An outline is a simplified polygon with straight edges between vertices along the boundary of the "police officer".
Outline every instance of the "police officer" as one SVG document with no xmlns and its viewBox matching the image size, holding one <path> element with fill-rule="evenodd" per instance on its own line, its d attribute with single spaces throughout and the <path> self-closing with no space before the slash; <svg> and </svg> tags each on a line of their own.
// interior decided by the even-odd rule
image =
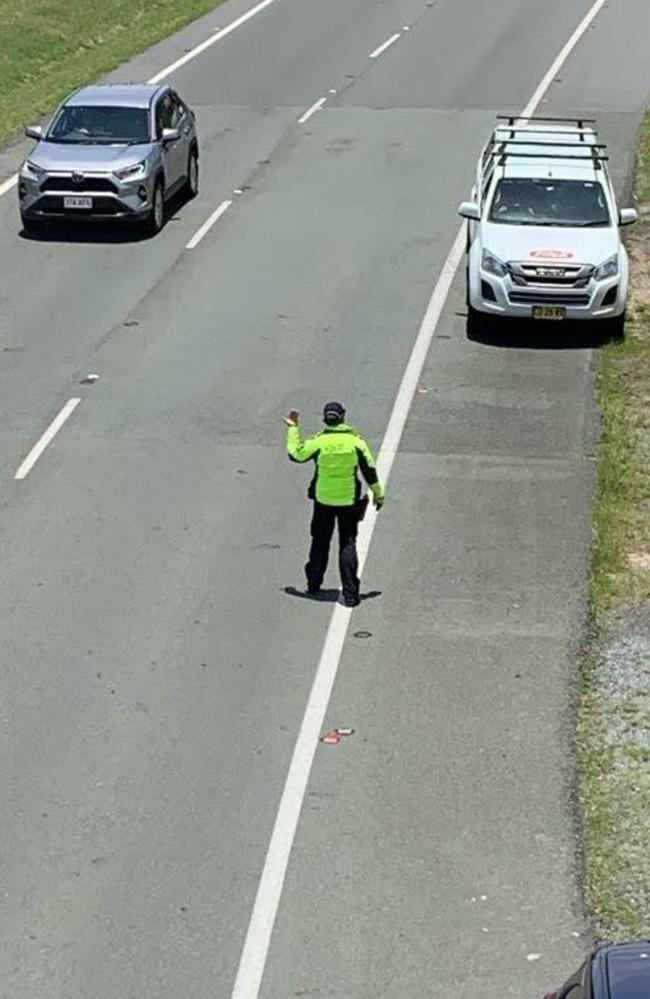
<svg viewBox="0 0 650 999">
<path fill-rule="evenodd" d="M 334 525 L 338 522 L 339 542 L 339 565 L 344 603 L 349 607 L 356 607 L 360 602 L 356 539 L 359 520 L 363 515 L 367 501 L 361 500 L 361 484 L 357 474 L 358 469 L 372 492 L 375 508 L 380 509 L 384 501 L 384 491 L 379 481 L 372 454 L 366 442 L 345 420 L 345 409 L 339 402 L 326 403 L 323 415 L 325 429 L 314 436 L 301 441 L 299 429 L 299 412 L 293 409 L 284 419 L 287 426 L 287 450 L 290 460 L 297 462 L 315 461 L 315 470 L 308 493 L 314 504 L 311 526 L 311 548 L 305 569 L 309 594 L 317 594 L 321 588 L 327 566 Z"/>
</svg>

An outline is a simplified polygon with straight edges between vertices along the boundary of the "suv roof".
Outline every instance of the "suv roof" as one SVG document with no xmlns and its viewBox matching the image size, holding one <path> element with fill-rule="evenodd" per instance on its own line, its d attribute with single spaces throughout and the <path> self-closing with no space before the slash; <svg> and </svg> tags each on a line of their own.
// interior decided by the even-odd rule
<svg viewBox="0 0 650 999">
<path fill-rule="evenodd" d="M 143 84 L 105 84 L 88 86 L 77 91 L 64 103 L 68 105 L 92 105 L 148 108 L 155 94 L 164 88 L 159 85 Z"/>
</svg>

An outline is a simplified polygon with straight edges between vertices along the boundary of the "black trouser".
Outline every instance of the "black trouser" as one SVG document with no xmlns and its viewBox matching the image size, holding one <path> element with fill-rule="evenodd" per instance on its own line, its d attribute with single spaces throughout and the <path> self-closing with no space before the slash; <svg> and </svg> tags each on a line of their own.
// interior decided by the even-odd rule
<svg viewBox="0 0 650 999">
<path fill-rule="evenodd" d="M 348 506 L 330 506 L 315 502 L 311 526 L 311 545 L 309 559 L 305 567 L 308 585 L 312 588 L 317 588 L 322 585 L 328 561 L 330 545 L 335 525 L 338 521 L 339 543 L 339 568 L 342 585 L 343 597 L 359 597 L 358 560 L 356 546 L 358 523 L 358 511 L 356 505 Z"/>
</svg>

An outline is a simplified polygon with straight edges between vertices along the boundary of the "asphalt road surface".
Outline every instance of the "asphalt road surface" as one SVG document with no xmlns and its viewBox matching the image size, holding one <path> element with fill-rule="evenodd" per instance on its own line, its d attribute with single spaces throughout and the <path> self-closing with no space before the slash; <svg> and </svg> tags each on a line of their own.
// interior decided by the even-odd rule
<svg viewBox="0 0 650 999">
<path fill-rule="evenodd" d="M 308 525 L 307 474 L 285 461 L 282 413 L 294 403 L 314 428 L 323 400 L 337 398 L 378 449 L 427 304 L 459 228 L 456 205 L 467 195 L 476 157 L 497 112 L 521 110 L 592 5 L 591 0 L 277 0 L 174 73 L 173 81 L 197 111 L 202 140 L 200 198 L 176 207 L 162 235 L 150 241 L 111 231 L 55 231 L 38 240 L 20 235 L 14 190 L 0 199 L 0 286 L 1 784 L 0 996 L 15 999 L 227 999 L 231 996 L 292 754 L 334 607 L 285 592 L 301 586 Z M 584 622 L 595 430 L 591 341 L 561 328 L 509 341 L 471 342 L 466 338 L 463 281 L 459 273 L 443 311 L 413 401 L 364 573 L 365 602 L 354 612 L 322 730 L 349 725 L 356 732 L 333 747 L 318 743 L 268 953 L 262 952 L 261 999 L 448 999 L 533 999 L 572 970 L 589 940 L 580 896 L 572 753 L 575 648 Z M 539 105 L 544 113 L 595 111 L 625 204 L 634 138 L 650 88 L 648 0 L 610 0 L 581 37 Z M 113 76 L 144 80 L 249 9 L 251 3 L 234 0 Z M 69 398 L 82 401 L 23 481 L 13 479 L 19 464 Z M 193 250 L 185 244 L 225 198 L 234 203 Z M 0 169 L 8 176 L 28 143 L 1 153 Z M 323 96 L 327 103 L 301 124 L 298 120 Z"/>
</svg>

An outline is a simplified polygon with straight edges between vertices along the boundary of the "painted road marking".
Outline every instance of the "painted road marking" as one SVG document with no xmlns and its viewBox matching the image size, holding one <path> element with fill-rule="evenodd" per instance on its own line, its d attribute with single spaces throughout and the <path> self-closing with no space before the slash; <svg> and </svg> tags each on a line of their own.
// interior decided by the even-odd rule
<svg viewBox="0 0 650 999">
<path fill-rule="evenodd" d="M 393 44 L 401 37 L 401 32 L 398 32 L 393 35 L 381 45 L 368 55 L 370 59 L 376 59 L 381 55 Z"/>
<path fill-rule="evenodd" d="M 258 999 L 273 930 L 310 773 L 353 611 L 337 604 L 332 615 L 282 793 L 245 940 L 231 999 Z M 438 279 L 422 322 L 395 401 L 378 457 L 378 473 L 385 485 L 388 480 L 423 367 L 445 304 L 465 250 L 465 227 L 461 226 Z M 548 86 L 607 0 L 597 0 L 556 60 L 544 80 Z M 367 557 L 376 521 L 376 512 L 371 508 L 362 523 L 359 536 L 360 575 Z M 530 116 L 538 105 L 544 92 L 540 85 L 522 112 L 522 116 Z"/>
<path fill-rule="evenodd" d="M 19 175 L 15 174 L 0 184 L 0 197 L 16 186 L 18 180 L 18 176 Z"/>
<path fill-rule="evenodd" d="M 309 120 L 311 116 L 323 107 L 327 100 L 324 96 L 317 101 L 309 108 L 304 113 L 298 120 L 298 124 L 302 124 Z"/>
<path fill-rule="evenodd" d="M 190 250 L 194 249 L 217 221 L 227 210 L 232 205 L 232 200 L 224 200 L 202 225 L 186 245 L 185 249 Z"/>
<path fill-rule="evenodd" d="M 161 70 L 147 81 L 150 84 L 155 84 L 192 60 L 213 45 L 234 31 L 263 10 L 271 5 L 276 0 L 262 0 L 248 11 L 215 33 L 171 64 Z"/>
<path fill-rule="evenodd" d="M 38 459 L 76 408 L 81 401 L 81 398 L 72 398 L 66 403 L 21 464 L 14 476 L 14 480 L 21 480 L 25 478 Z"/>
</svg>

